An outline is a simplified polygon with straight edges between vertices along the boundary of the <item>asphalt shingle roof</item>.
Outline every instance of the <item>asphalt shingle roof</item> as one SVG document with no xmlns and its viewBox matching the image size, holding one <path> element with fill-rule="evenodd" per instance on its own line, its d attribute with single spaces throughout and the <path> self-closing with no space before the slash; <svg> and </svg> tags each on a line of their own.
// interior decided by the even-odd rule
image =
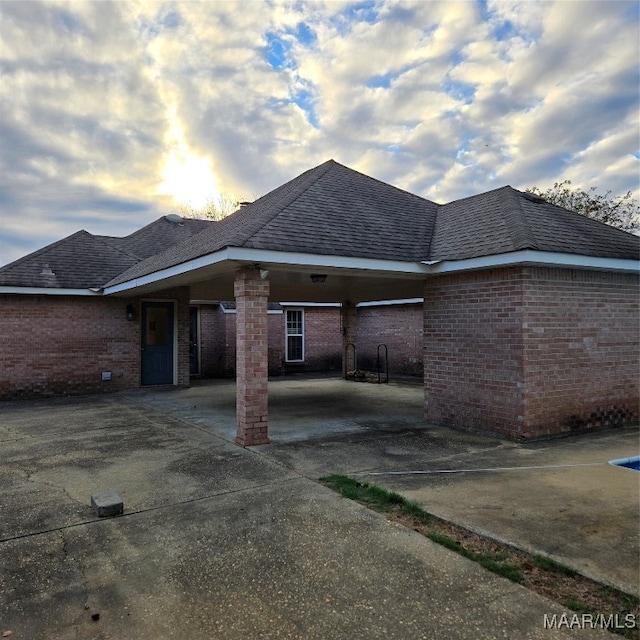
<svg viewBox="0 0 640 640">
<path fill-rule="evenodd" d="M 548 203 L 536 196 L 518 191 L 509 186 L 441 205 L 379 181 L 330 160 L 302 174 L 220 221 L 185 220 L 180 225 L 163 218 L 124 238 L 114 238 L 79 232 L 0 269 L 0 285 L 86 288 L 116 285 L 230 247 L 236 247 L 385 260 L 410 261 L 458 260 L 507 253 L 525 249 L 600 257 L 638 259 L 640 251 L 640 238 Z"/>
<path fill-rule="evenodd" d="M 241 247 L 329 255 L 398 260 L 420 260 L 433 228 L 438 205 L 422 198 L 354 171 L 331 160 L 304 173 L 226 218 L 197 236 L 137 265 L 108 283 L 113 285 L 229 247 Z"/>
<path fill-rule="evenodd" d="M 81 289 L 100 288 L 104 283 L 148 257 L 192 236 L 213 223 L 209 221 L 185 219 L 181 224 L 172 223 L 163 217 L 128 236 L 121 238 L 93 235 L 85 231 L 80 231 L 0 268 L 0 285 L 4 286 Z"/>
<path fill-rule="evenodd" d="M 628 233 L 549 203 L 534 195 L 505 186 L 501 188 L 442 205 L 438 214 L 429 260 L 458 260 L 510 252 L 526 249 L 600 257 L 638 259 L 640 251 L 640 238 Z"/>
</svg>

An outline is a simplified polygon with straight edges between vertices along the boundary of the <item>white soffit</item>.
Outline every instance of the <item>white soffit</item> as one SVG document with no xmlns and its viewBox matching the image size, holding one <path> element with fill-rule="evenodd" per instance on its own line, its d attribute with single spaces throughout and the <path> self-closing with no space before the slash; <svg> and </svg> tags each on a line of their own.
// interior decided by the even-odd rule
<svg viewBox="0 0 640 640">
<path fill-rule="evenodd" d="M 244 248 L 229 247 L 218 252 L 210 254 L 115 285 L 105 288 L 105 295 L 118 293 L 153 283 L 227 261 L 250 264 L 275 265 L 306 267 L 317 269 L 342 269 L 363 272 L 363 271 L 414 276 L 428 275 L 428 267 L 418 262 L 412 262 L 311 254 Z"/>
</svg>

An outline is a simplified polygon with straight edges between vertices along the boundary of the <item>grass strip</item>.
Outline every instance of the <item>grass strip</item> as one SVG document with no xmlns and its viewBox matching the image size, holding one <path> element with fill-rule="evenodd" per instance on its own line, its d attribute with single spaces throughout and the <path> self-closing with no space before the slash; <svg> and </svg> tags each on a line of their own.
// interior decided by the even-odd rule
<svg viewBox="0 0 640 640">
<path fill-rule="evenodd" d="M 532 554 L 476 533 L 462 526 L 447 521 L 428 513 L 416 503 L 408 500 L 399 494 L 345 475 L 329 475 L 319 481 L 347 498 L 385 515 L 390 519 L 418 532 L 435 542 L 479 564 L 488 570 L 520 584 L 579 614 L 615 616 L 624 621 L 626 614 L 635 615 L 636 628 L 615 628 L 610 630 L 628 638 L 640 639 L 640 631 L 637 626 L 640 620 L 640 598 L 583 576 L 573 569 L 544 556 Z"/>
</svg>

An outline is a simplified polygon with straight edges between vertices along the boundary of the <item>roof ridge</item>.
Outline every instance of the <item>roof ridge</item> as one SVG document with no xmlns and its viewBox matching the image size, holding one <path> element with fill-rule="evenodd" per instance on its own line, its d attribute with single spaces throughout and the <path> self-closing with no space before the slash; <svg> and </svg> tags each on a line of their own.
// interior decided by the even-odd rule
<svg viewBox="0 0 640 640">
<path fill-rule="evenodd" d="M 116 251 L 128 256 L 136 259 L 140 262 L 144 258 L 138 254 L 134 253 L 134 252 L 116 245 L 115 242 L 122 241 L 126 240 L 129 236 L 119 237 L 112 236 L 94 235 L 93 237 L 102 241 L 108 246 Z"/>
<path fill-rule="evenodd" d="M 7 271 L 11 268 L 16 267 L 28 261 L 30 261 L 58 246 L 76 236 L 83 234 L 90 236 L 93 235 L 85 230 L 79 230 L 63 238 L 26 255 L 0 267 L 0 273 Z"/>
<path fill-rule="evenodd" d="M 294 202 L 332 168 L 338 164 L 331 159 L 311 169 L 310 169 L 278 188 L 277 190 L 282 190 L 282 194 L 276 198 L 273 207 L 273 212 L 265 219 L 260 221 L 260 224 L 251 228 L 247 234 L 246 229 L 238 229 L 226 243 L 227 246 L 237 246 L 235 242 L 242 246 L 271 222 L 282 212 L 282 210 Z M 286 187 L 291 185 L 294 181 L 301 181 L 303 189 L 294 189 L 287 191 Z M 258 203 L 263 199 L 273 194 L 273 191 L 266 194 L 256 201 L 246 207 L 248 209 L 254 205 L 258 208 Z M 313 173 L 313 179 L 310 178 Z"/>
<path fill-rule="evenodd" d="M 487 191 L 482 192 L 473 194 L 459 198 L 444 203 L 440 206 L 447 206 L 462 202 L 466 200 L 469 200 L 487 196 L 493 193 L 508 189 L 514 189 L 509 185 L 502 185 L 504 186 L 494 188 Z"/>
<path fill-rule="evenodd" d="M 426 244 L 426 251 L 423 260 L 431 261 L 432 257 L 432 248 L 437 231 L 438 224 L 441 217 L 440 213 L 444 210 L 444 205 L 437 203 L 432 203 L 437 207 L 434 213 L 433 218 L 433 222 L 428 227 L 426 233 L 428 233 L 428 241 Z"/>
<path fill-rule="evenodd" d="M 426 260 L 430 259 L 431 245 L 433 241 L 438 211 L 442 205 L 428 198 L 384 181 L 332 160 L 330 161 L 337 167 L 341 167 L 353 174 L 356 174 L 367 180 L 375 183 L 386 189 L 391 189 L 396 192 L 426 205 L 434 207 L 434 211 L 424 211 L 429 214 L 424 216 L 429 219 L 432 215 L 432 220 L 427 220 L 427 224 L 419 225 L 416 229 L 416 236 L 421 230 L 423 241 L 418 244 L 426 245 L 426 253 L 419 252 L 413 255 L 420 257 L 415 260 Z"/>
<path fill-rule="evenodd" d="M 527 221 L 526 215 L 522 207 L 522 197 L 520 192 L 509 185 L 501 188 L 509 194 L 509 198 L 517 205 L 517 215 L 515 211 L 516 207 L 506 207 L 505 209 L 507 220 L 507 229 L 511 238 L 515 250 L 526 249 L 538 249 L 539 247 L 534 233 Z"/>
</svg>

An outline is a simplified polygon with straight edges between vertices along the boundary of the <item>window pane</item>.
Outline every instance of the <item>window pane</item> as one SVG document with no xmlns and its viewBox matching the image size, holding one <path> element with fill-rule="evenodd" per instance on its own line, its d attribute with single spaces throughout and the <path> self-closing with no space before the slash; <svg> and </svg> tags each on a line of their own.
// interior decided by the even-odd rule
<svg viewBox="0 0 640 640">
<path fill-rule="evenodd" d="M 289 336 L 287 339 L 287 350 L 288 360 L 302 360 L 302 336 Z"/>
<path fill-rule="evenodd" d="M 288 310 L 287 313 L 287 335 L 302 335 L 302 310 Z"/>
<path fill-rule="evenodd" d="M 286 360 L 300 362 L 304 360 L 304 310 L 300 309 L 290 309 L 286 311 Z"/>
</svg>

